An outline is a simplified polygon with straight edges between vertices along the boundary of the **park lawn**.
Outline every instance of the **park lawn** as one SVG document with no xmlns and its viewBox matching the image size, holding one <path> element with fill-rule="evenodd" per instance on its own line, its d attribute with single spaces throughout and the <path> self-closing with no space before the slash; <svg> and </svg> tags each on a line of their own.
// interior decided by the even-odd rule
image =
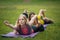
<svg viewBox="0 0 60 40">
<path fill-rule="evenodd" d="M 15 24 L 15 23 L 19 16 L 24 10 L 24 9 L 28 9 L 27 10 L 35 12 L 37 15 L 40 9 L 47 9 L 46 13 L 45 11 L 47 17 L 53 20 L 54 22 L 54 24 L 52 24 L 48 25 L 45 31 L 43 32 L 38 33 L 40 34 L 36 34 L 38 35 L 33 38 L 20 38 L 22 37 L 16 38 L 4 38 L 0 36 L 0 40 L 60 40 L 60 8 L 59 1 L 46 1 L 42 2 L 44 1 L 40 2 L 28 3 L 23 3 L 15 2 L 17 3 L 13 2 L 15 3 L 11 2 L 7 1 L 9 2 L 7 4 L 5 0 L 4 2 L 0 2 L 0 34 L 4 34 L 12 31 L 12 29 L 5 25 L 4 26 L 4 22 L 3 24 L 4 20 L 7 20 L 11 22 L 9 23 Z"/>
</svg>

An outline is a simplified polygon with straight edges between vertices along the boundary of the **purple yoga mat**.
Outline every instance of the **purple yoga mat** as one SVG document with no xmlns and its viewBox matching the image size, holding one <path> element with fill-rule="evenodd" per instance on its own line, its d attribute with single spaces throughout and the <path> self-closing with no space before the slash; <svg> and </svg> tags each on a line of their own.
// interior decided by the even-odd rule
<svg viewBox="0 0 60 40">
<path fill-rule="evenodd" d="M 2 37 L 23 37 L 24 38 L 29 37 L 33 37 L 37 35 L 38 33 L 38 32 L 30 34 L 31 35 L 21 35 L 15 34 L 12 32 L 7 33 L 9 34 L 2 34 Z"/>
<path fill-rule="evenodd" d="M 6 34 L 2 34 L 2 37 L 24 37 L 22 38 L 30 37 L 34 37 L 40 32 L 33 33 L 29 35 L 22 35 L 14 34 L 14 32 L 10 32 Z M 44 28 L 45 30 L 47 26 L 47 25 L 46 23 L 44 26 L 43 24 Z"/>
</svg>

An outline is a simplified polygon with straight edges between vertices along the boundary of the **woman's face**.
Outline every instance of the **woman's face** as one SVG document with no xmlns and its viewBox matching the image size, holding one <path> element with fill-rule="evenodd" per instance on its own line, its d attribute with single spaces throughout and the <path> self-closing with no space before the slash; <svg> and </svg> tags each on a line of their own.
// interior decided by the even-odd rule
<svg viewBox="0 0 60 40">
<path fill-rule="evenodd" d="M 24 25 L 26 22 L 25 18 L 24 17 L 20 17 L 19 19 L 19 23 L 20 25 Z"/>
</svg>

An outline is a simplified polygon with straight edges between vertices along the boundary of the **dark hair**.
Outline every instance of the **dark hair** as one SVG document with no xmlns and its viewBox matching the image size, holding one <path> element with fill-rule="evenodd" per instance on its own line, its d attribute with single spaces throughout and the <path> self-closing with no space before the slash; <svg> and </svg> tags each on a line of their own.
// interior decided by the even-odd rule
<svg viewBox="0 0 60 40">
<path fill-rule="evenodd" d="M 29 17 L 29 22 L 31 20 L 31 16 L 32 14 L 35 15 L 35 13 L 34 12 L 30 12 Z"/>
<path fill-rule="evenodd" d="M 27 13 L 23 13 L 24 16 L 25 14 L 26 18 L 28 18 L 28 14 Z"/>
</svg>

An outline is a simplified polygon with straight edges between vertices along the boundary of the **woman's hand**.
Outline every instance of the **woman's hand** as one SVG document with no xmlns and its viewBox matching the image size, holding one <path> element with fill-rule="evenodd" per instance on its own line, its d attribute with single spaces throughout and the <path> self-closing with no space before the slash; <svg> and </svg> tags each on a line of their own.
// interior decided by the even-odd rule
<svg viewBox="0 0 60 40">
<path fill-rule="evenodd" d="M 6 20 L 5 19 L 4 24 L 13 29 L 15 29 L 15 26 L 9 23 L 10 22 Z"/>
<path fill-rule="evenodd" d="M 5 20 L 4 23 L 5 24 L 8 26 L 10 24 L 9 21 Z"/>
</svg>

